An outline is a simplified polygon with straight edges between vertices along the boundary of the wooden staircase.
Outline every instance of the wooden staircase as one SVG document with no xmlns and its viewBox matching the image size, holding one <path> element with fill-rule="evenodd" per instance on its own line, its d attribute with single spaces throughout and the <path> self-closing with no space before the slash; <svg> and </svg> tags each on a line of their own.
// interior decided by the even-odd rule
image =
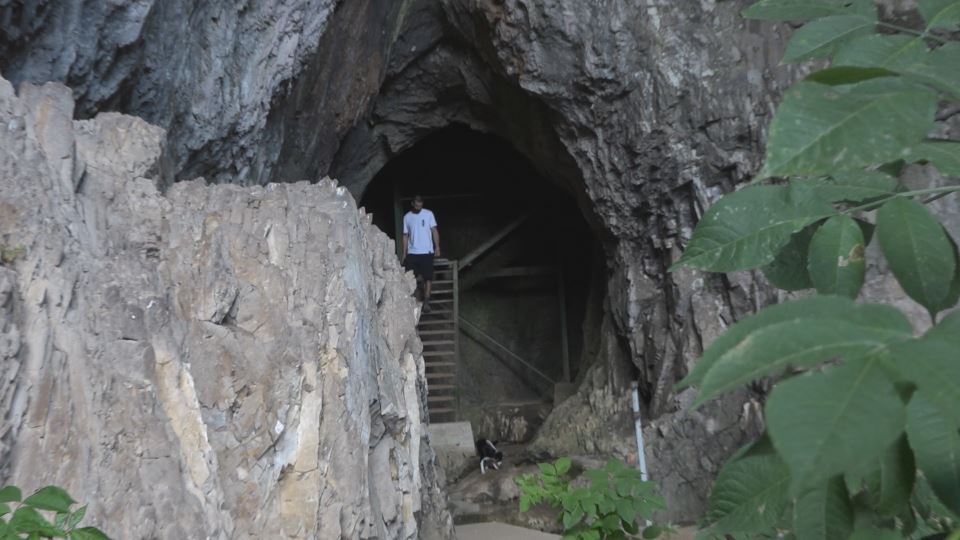
<svg viewBox="0 0 960 540">
<path fill-rule="evenodd" d="M 459 322 L 459 293 L 458 262 L 445 259 L 436 259 L 434 263 L 435 276 L 432 284 L 431 311 L 422 313 L 417 328 L 422 343 L 428 394 L 428 413 L 431 422 L 456 421 L 458 406 Z"/>
</svg>

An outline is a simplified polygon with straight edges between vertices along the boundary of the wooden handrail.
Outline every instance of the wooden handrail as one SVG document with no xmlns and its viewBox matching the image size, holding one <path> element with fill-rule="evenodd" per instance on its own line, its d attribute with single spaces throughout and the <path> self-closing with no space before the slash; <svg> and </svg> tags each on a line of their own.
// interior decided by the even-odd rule
<svg viewBox="0 0 960 540">
<path fill-rule="evenodd" d="M 459 259 L 459 268 L 461 272 L 470 266 L 480 257 L 484 254 L 501 240 L 520 226 L 531 214 L 526 214 L 513 221 L 493 235 L 472 251 L 465 256 Z"/>
</svg>

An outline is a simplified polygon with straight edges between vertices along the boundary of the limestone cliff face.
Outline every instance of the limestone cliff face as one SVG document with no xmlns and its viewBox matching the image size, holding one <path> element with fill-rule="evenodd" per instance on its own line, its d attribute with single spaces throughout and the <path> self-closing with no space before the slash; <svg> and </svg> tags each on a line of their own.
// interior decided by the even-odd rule
<svg viewBox="0 0 960 540">
<path fill-rule="evenodd" d="M 414 328 L 413 282 L 399 270 L 389 239 L 370 224 L 345 189 L 332 182 L 209 187 L 201 180 L 179 183 L 163 195 L 158 190 L 165 131 L 136 118 L 109 112 L 74 122 L 71 90 L 58 84 L 23 85 L 16 96 L 10 84 L 0 78 L 0 243 L 24 249 L 16 260 L 0 266 L 0 475 L 27 490 L 52 482 L 91 506 L 86 518 L 117 538 L 448 538 L 451 527 L 423 426 L 423 363 Z"/>
<path fill-rule="evenodd" d="M 502 136 L 530 158 L 540 171 L 574 196 L 602 242 L 609 276 L 595 293 L 605 297 L 603 311 L 593 315 L 588 359 L 595 366 L 581 376 L 581 391 L 549 418 L 537 444 L 553 452 L 631 452 L 628 383 L 639 377 L 646 416 L 656 420 L 648 430 L 653 474 L 662 484 L 675 519 L 694 519 L 702 510 L 707 485 L 726 457 L 757 430 L 746 390 L 692 415 L 687 410 L 691 395 L 675 395 L 672 388 L 706 344 L 732 322 L 776 298 L 750 274 L 719 278 L 688 271 L 668 276 L 666 270 L 706 205 L 758 168 L 763 134 L 773 103 L 794 74 L 775 68 L 784 38 L 780 27 L 744 21 L 738 16 L 749 0 L 687 2 L 542 0 L 277 1 L 241 7 L 209 2 L 126 0 L 110 3 L 69 0 L 36 3 L 36 10 L 0 6 L 6 37 L 0 39 L 0 70 L 15 80 L 62 80 L 76 89 L 82 117 L 107 108 L 137 114 L 166 128 L 172 176 L 184 180 L 200 174 L 218 181 L 251 184 L 335 176 L 358 198 L 383 164 L 435 130 L 457 123 Z"/>
</svg>

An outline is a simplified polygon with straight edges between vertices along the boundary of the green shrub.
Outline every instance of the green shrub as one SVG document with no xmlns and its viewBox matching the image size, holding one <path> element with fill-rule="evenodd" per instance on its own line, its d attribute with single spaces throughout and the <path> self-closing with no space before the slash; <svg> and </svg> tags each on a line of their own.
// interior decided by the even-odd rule
<svg viewBox="0 0 960 540">
<path fill-rule="evenodd" d="M 960 103 L 960 0 L 918 0 L 920 28 L 903 28 L 880 19 L 873 0 L 760 0 L 743 13 L 750 19 L 805 22 L 791 35 L 784 62 L 830 58 L 830 66 L 814 72 L 788 89 L 770 125 L 764 165 L 753 184 L 721 198 L 701 219 L 682 257 L 674 264 L 718 272 L 758 269 L 778 288 L 791 291 L 813 289 L 815 295 L 771 306 L 735 324 L 713 342 L 681 385 L 700 388 L 695 406 L 763 377 L 780 378 L 765 402 L 766 433 L 760 441 L 738 453 L 721 471 L 711 493 L 702 538 L 783 538 L 830 540 L 959 539 L 960 493 L 960 311 L 941 318 L 942 313 L 956 306 L 960 295 L 960 260 L 955 240 L 925 205 L 960 190 L 960 141 L 950 139 L 946 120 Z M 927 311 L 935 326 L 918 338 L 908 318 L 893 305 L 856 303 L 866 273 L 865 249 L 874 239 L 903 291 Z M 948 179 L 944 186 L 911 190 L 900 184 L 899 169 L 910 162 L 933 166 Z"/>
<path fill-rule="evenodd" d="M 9 540 L 51 538 L 66 538 L 72 540 L 109 540 L 105 534 L 95 527 L 76 528 L 86 513 L 86 506 L 71 510 L 75 502 L 62 488 L 51 486 L 43 487 L 25 499 L 21 500 L 21 490 L 13 485 L 0 489 L 0 540 Z M 40 511 L 53 513 L 54 519 L 51 523 L 42 515 Z"/>
<path fill-rule="evenodd" d="M 12 264 L 17 259 L 25 255 L 26 249 L 22 246 L 7 246 L 0 243 L 0 264 L 7 265 Z"/>
<path fill-rule="evenodd" d="M 662 499 L 654 493 L 655 483 L 641 480 L 639 471 L 625 466 L 621 461 L 612 459 L 601 469 L 588 470 L 583 473 L 590 480 L 586 487 L 573 487 L 568 477 L 571 466 L 570 458 L 560 458 L 554 463 L 539 463 L 540 473 L 520 475 L 515 481 L 522 491 L 519 502 L 521 512 L 526 512 L 535 504 L 546 503 L 561 510 L 559 518 L 564 530 L 563 540 L 591 540 L 636 538 L 653 539 L 661 535 L 662 527 L 655 525 L 647 525 L 641 530 L 642 524 L 651 520 L 654 510 L 665 508 Z"/>
</svg>

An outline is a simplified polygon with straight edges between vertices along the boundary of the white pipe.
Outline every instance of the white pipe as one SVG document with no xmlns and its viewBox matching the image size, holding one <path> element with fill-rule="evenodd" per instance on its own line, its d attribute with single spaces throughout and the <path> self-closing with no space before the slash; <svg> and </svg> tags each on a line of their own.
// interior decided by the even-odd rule
<svg viewBox="0 0 960 540">
<path fill-rule="evenodd" d="M 640 470 L 641 480 L 645 481 L 648 480 L 648 476 L 642 430 L 642 425 L 639 402 L 638 381 L 631 382 L 632 396 L 632 403 L 634 415 L 634 423 L 638 453 L 638 466 Z M 648 528 L 652 523 L 649 519 L 644 522 Z"/>
<path fill-rule="evenodd" d="M 639 401 L 638 383 L 635 381 L 631 383 L 632 395 L 632 404 L 634 415 L 634 423 L 638 457 L 638 464 L 641 474 L 641 480 L 648 481 L 648 477 L 643 438 Z"/>
</svg>

